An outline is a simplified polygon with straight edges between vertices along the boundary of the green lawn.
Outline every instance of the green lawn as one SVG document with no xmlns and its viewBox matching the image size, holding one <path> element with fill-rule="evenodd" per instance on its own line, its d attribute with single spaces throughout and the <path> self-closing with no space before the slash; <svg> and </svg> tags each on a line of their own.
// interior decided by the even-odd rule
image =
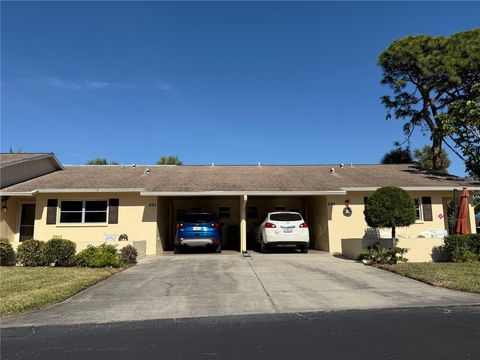
<svg viewBox="0 0 480 360">
<path fill-rule="evenodd" d="M 0 317 L 19 313 L 47 306 L 64 300 L 84 289 L 106 278 L 119 271 L 119 269 L 109 268 L 73 268 L 33 267 L 29 268 L 25 267 L 0 267 Z"/>
<path fill-rule="evenodd" d="M 476 293 L 480 293 L 480 262 L 474 262 L 472 263 L 401 263 L 394 265 L 382 265 L 381 267 L 388 270 L 435 286 L 437 286 Z"/>
</svg>

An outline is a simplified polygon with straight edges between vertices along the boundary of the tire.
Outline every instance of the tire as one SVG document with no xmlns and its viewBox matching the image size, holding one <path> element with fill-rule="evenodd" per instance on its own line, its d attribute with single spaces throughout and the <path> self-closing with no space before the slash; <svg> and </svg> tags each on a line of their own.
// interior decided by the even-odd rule
<svg viewBox="0 0 480 360">
<path fill-rule="evenodd" d="M 307 247 L 303 247 L 302 249 L 301 247 L 301 252 L 304 253 L 308 253 L 309 248 Z"/>
<path fill-rule="evenodd" d="M 260 241 L 260 252 L 262 253 L 266 253 L 268 252 L 268 248 L 266 244 L 262 241 L 264 240 L 262 238 Z"/>
</svg>

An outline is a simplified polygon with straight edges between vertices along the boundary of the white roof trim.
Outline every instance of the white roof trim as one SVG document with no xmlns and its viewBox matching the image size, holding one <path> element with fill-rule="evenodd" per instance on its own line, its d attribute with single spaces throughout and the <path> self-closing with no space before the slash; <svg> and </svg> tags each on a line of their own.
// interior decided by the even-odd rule
<svg viewBox="0 0 480 360">
<path fill-rule="evenodd" d="M 469 190 L 476 191 L 480 190 L 480 187 L 474 186 L 468 186 L 466 183 L 465 185 L 451 186 L 416 186 L 410 187 L 412 186 L 403 187 L 405 186 L 398 186 L 407 191 L 452 191 L 455 189 L 461 189 L 466 188 Z M 381 187 L 352 187 L 350 188 L 343 188 L 344 190 L 349 192 L 362 191 L 375 191 Z"/>
<path fill-rule="evenodd" d="M 345 195 L 347 191 L 341 190 L 336 191 L 210 191 L 190 192 L 186 191 L 180 192 L 171 192 L 149 191 L 143 191 L 139 194 L 142 196 L 240 196 L 244 195 L 255 196 L 301 196 L 324 195 Z"/>
</svg>

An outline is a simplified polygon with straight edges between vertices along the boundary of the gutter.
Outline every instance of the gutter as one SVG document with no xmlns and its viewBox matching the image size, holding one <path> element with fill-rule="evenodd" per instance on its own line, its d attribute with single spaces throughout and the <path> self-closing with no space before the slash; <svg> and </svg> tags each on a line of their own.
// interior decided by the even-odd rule
<svg viewBox="0 0 480 360">
<path fill-rule="evenodd" d="M 451 186 L 437 186 L 439 187 L 431 186 L 416 186 L 418 187 L 413 186 L 409 187 L 409 186 L 403 187 L 405 186 L 398 186 L 407 191 L 452 191 L 458 189 L 466 188 L 471 191 L 480 191 L 480 186 L 469 186 L 465 185 Z M 381 187 L 352 187 L 350 188 L 342 188 L 346 191 L 350 192 L 371 191 L 375 191 Z"/>
<path fill-rule="evenodd" d="M 17 196 L 30 197 L 35 196 L 38 191 L 25 192 L 14 192 L 8 191 L 6 192 L 0 191 L 0 196 Z"/>
<path fill-rule="evenodd" d="M 186 191 L 176 192 L 147 191 L 140 192 L 140 196 L 240 196 L 244 195 L 251 196 L 303 196 L 326 195 L 345 195 L 347 191 L 343 190 L 337 190 L 333 191 L 210 191 L 190 192 Z"/>
<path fill-rule="evenodd" d="M 137 192 L 141 192 L 145 189 L 141 188 L 83 188 L 73 189 L 75 188 L 61 189 L 52 188 L 50 189 L 39 189 L 35 192 L 42 193 L 113 193 L 117 192 L 122 193 Z"/>
</svg>

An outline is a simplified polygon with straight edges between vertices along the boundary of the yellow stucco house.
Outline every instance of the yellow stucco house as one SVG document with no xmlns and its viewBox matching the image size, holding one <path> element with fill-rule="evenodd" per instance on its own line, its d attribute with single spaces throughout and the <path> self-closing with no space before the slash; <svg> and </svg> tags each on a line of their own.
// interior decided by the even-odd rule
<svg viewBox="0 0 480 360">
<path fill-rule="evenodd" d="M 448 228 L 448 203 L 453 197 L 453 191 L 466 188 L 472 191 L 480 191 L 480 184 L 449 175 L 441 175 L 420 170 L 413 165 L 321 165 L 295 166 L 143 166 L 128 165 L 86 166 L 63 166 L 52 153 L 29 154 L 0 154 L 1 213 L 0 237 L 7 238 L 16 246 L 22 241 L 33 238 L 46 241 L 54 237 L 66 238 L 76 242 L 78 251 L 90 244 L 95 245 L 108 242 L 121 246 L 132 244 L 142 253 L 150 255 L 172 250 L 176 218 L 185 211 L 199 209 L 217 213 L 223 226 L 223 248 L 241 251 L 250 249 L 250 232 L 264 212 L 271 211 L 293 210 L 301 212 L 307 220 L 310 230 L 310 248 L 340 254 L 353 258 L 365 247 L 390 236 L 388 229 L 370 229 L 365 222 L 363 212 L 366 199 L 379 187 L 390 185 L 400 186 L 409 192 L 417 205 L 417 222 L 409 227 L 397 229 L 398 246 L 410 248 L 407 257 L 412 261 L 432 261 L 435 247 L 441 245 Z M 469 205 L 469 221 L 471 232 L 476 232 L 473 206 Z M 347 206 L 352 211 L 343 211 Z"/>
</svg>

